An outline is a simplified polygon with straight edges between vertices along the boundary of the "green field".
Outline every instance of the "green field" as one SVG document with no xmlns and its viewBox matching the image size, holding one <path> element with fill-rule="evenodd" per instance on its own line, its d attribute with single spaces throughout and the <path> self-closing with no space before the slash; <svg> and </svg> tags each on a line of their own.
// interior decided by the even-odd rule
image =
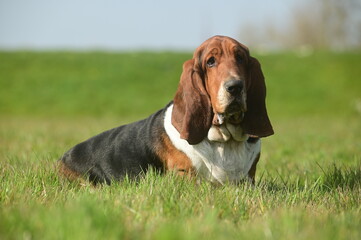
<svg viewBox="0 0 361 240">
<path fill-rule="evenodd" d="M 268 89 L 267 103 L 269 114 L 275 130 L 275 136 L 264 139 L 261 159 L 258 165 L 255 188 L 248 185 L 215 187 L 206 182 L 196 184 L 192 181 L 169 174 L 161 176 L 151 172 L 138 183 L 127 181 L 97 188 L 59 178 L 55 169 L 55 162 L 64 152 L 75 144 L 107 129 L 145 117 L 166 105 L 173 98 L 179 79 L 183 62 L 191 57 L 191 53 L 125 53 L 23 52 L 1 52 L 0 57 L 0 239 L 208 239 L 361 239 L 361 52 L 353 53 L 316 52 L 309 56 L 300 56 L 295 52 L 289 52 L 265 55 L 256 55 L 262 65 Z"/>
</svg>

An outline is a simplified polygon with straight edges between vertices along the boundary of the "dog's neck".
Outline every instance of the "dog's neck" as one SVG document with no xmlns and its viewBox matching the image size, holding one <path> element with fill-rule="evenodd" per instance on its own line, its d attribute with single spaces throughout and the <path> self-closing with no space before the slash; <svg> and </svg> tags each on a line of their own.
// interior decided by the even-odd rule
<svg viewBox="0 0 361 240">
<path fill-rule="evenodd" d="M 242 129 L 240 125 L 236 125 L 229 123 L 225 123 L 221 125 L 212 125 L 208 132 L 207 138 L 211 141 L 216 142 L 226 142 L 233 139 L 234 140 L 240 142 L 245 141 L 248 139 L 249 135 L 245 134 Z"/>
</svg>

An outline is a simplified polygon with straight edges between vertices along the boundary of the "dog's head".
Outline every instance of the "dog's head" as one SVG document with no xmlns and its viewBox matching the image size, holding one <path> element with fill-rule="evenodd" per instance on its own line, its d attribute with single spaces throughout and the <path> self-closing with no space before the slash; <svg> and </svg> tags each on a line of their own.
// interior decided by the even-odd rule
<svg viewBox="0 0 361 240">
<path fill-rule="evenodd" d="M 178 89 L 174 98 L 174 105 L 172 115 L 172 123 L 180 133 L 182 139 L 187 140 L 189 144 L 196 144 L 202 141 L 205 137 L 212 124 L 218 126 L 223 124 L 230 123 L 241 127 L 244 133 L 259 137 L 265 137 L 273 134 L 273 130 L 268 117 L 265 103 L 266 89 L 264 78 L 259 62 L 254 58 L 250 56 L 248 48 L 231 38 L 222 36 L 216 36 L 207 40 L 198 47 L 195 51 L 192 59 L 185 62 Z"/>
</svg>

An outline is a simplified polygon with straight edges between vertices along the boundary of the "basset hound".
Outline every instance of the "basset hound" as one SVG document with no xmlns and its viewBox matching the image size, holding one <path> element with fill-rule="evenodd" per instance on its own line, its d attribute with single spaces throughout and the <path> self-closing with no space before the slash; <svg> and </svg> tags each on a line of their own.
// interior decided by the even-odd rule
<svg viewBox="0 0 361 240">
<path fill-rule="evenodd" d="M 101 183 L 109 184 L 114 180 L 118 181 L 126 176 L 135 177 L 145 172 L 151 167 L 163 172 L 171 170 L 183 175 L 191 175 L 217 183 L 237 183 L 246 178 L 254 184 L 256 165 L 260 157 L 261 143 L 261 138 L 274 134 L 267 112 L 265 102 L 266 88 L 263 74 L 258 60 L 250 56 L 248 48 L 231 38 L 223 36 L 214 36 L 203 43 L 195 50 L 193 58 L 184 63 L 179 85 L 173 100 L 162 109 L 143 120 L 118 127 L 104 132 L 76 145 L 64 154 L 60 160 L 61 172 L 70 177 L 79 176 L 87 178 L 94 184 Z"/>
</svg>

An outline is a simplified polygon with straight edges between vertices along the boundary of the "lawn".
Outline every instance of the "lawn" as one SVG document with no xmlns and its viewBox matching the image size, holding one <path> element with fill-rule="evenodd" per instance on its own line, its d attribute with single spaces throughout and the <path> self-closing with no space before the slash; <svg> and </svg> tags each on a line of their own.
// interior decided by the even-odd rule
<svg viewBox="0 0 361 240">
<path fill-rule="evenodd" d="M 112 53 L 92 52 L 88 53 L 64 52 L 0 52 L 0 239 L 211 239 L 361 239 L 361 57 L 361 53 L 316 52 L 304 57 L 296 52 L 287 52 L 256 56 L 262 64 L 268 89 L 267 102 L 269 114 L 275 130 L 275 136 L 264 139 L 261 158 L 256 175 L 256 186 L 244 185 L 215 187 L 205 181 L 195 185 L 193 180 L 182 179 L 172 174 L 160 176 L 152 171 L 137 183 L 127 180 L 112 185 L 95 188 L 87 184 L 67 181 L 57 175 L 55 163 L 64 152 L 75 144 L 107 129 L 145 117 L 166 105 L 174 96 L 184 61 L 191 57 L 191 53 L 152 52 Z"/>
</svg>

